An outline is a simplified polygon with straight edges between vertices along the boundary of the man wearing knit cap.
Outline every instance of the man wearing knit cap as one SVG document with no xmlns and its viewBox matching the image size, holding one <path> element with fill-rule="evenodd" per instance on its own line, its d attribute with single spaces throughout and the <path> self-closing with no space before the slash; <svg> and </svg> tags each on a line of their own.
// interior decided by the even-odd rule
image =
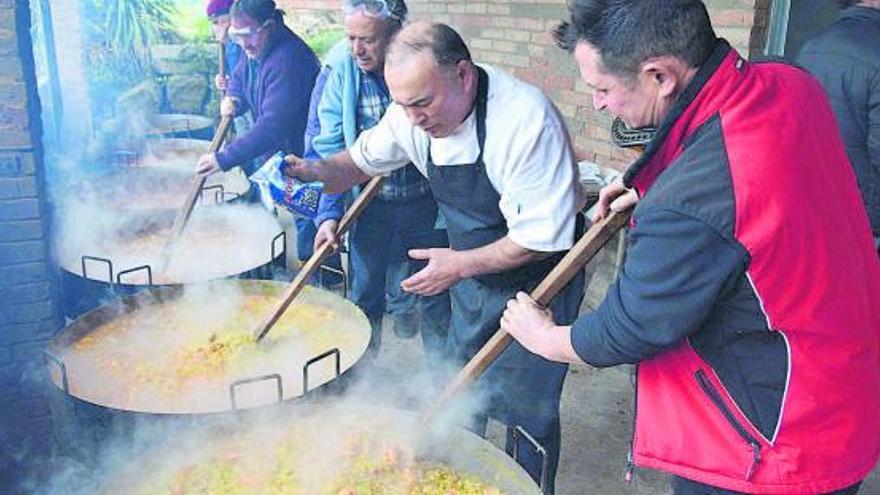
<svg viewBox="0 0 880 495">
<path fill-rule="evenodd" d="M 206 7 L 206 13 L 212 25 L 212 32 L 216 41 L 224 46 L 224 74 L 231 74 L 242 54 L 241 48 L 228 37 L 228 30 L 230 22 L 229 12 L 232 6 L 234 0 L 208 0 Z M 218 90 L 225 93 L 228 85 L 228 77 L 225 77 L 218 73 L 215 77 L 215 85 Z"/>
</svg>

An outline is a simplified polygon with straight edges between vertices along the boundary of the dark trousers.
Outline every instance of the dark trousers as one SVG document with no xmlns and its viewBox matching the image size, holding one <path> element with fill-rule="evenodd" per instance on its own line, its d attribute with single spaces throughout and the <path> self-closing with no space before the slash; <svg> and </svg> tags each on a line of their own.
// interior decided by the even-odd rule
<svg viewBox="0 0 880 495">
<path fill-rule="evenodd" d="M 671 482 L 674 495 L 745 495 L 741 492 L 736 492 L 706 485 L 677 476 L 673 476 Z M 862 481 L 843 489 L 828 493 L 822 495 L 854 495 L 858 492 Z"/>
<path fill-rule="evenodd" d="M 471 393 L 485 401 L 484 407 L 479 407 L 467 427 L 481 436 L 485 435 L 487 418 L 492 417 L 507 425 L 506 451 L 511 455 L 516 447 L 518 462 L 536 482 L 544 482 L 544 493 L 548 495 L 555 493 L 555 480 L 561 445 L 561 426 L 559 414 L 559 403 L 567 365 L 548 361 L 530 353 L 515 340 L 493 363 L 472 387 Z M 471 279 L 465 279 L 452 288 L 453 313 L 448 344 L 450 356 L 470 358 L 499 326 L 499 321 L 508 300 L 516 296 L 516 289 L 494 289 Z M 569 325 L 576 319 L 584 291 L 584 275 L 582 270 L 553 300 L 550 306 L 556 324 Z M 513 428 L 519 426 L 543 448 L 543 454 L 522 434 L 514 441 Z"/>
<path fill-rule="evenodd" d="M 438 212 L 436 203 L 431 194 L 403 201 L 387 201 L 376 197 L 370 202 L 353 227 L 350 234 L 352 281 L 352 299 L 364 312 L 370 321 L 373 331 L 369 352 L 377 353 L 381 345 L 381 324 L 386 306 L 386 280 L 390 266 L 396 267 L 399 262 L 408 260 L 407 250 L 416 248 L 447 247 L 448 241 L 445 230 L 434 229 Z M 420 311 L 420 325 L 423 343 L 430 367 L 445 360 L 445 344 L 449 326 L 450 306 L 448 291 L 438 295 L 427 297 L 418 296 L 417 300 Z M 409 264 L 415 272 L 427 264 L 423 261 L 410 260 Z M 400 270 L 393 269 L 392 276 Z"/>
<path fill-rule="evenodd" d="M 313 254 L 313 248 L 314 240 L 317 229 L 311 219 L 300 217 L 295 217 L 297 258 L 302 262 L 307 261 Z M 319 283 L 326 286 L 332 286 L 343 282 L 343 277 L 338 272 L 342 270 L 342 263 L 340 254 L 337 252 L 327 258 L 322 265 L 331 268 L 336 271 L 320 270 L 315 276 L 315 280 L 310 280 L 310 283 Z"/>
</svg>

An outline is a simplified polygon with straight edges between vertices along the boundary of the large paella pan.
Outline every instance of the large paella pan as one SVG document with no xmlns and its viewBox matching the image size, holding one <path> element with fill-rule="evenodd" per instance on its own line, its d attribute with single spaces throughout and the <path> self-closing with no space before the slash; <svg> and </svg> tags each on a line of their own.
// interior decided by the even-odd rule
<svg viewBox="0 0 880 495">
<path fill-rule="evenodd" d="M 454 428 L 426 433 L 414 414 L 397 410 L 342 403 L 333 406 L 307 407 L 294 414 L 286 412 L 284 417 L 261 418 L 253 426 L 239 423 L 225 429 L 214 428 L 179 437 L 110 476 L 97 491 L 104 493 L 152 494 L 157 493 L 230 495 L 234 494 L 395 495 L 515 495 L 539 493 L 539 488 L 513 460 L 488 442 L 465 430 Z"/>
<path fill-rule="evenodd" d="M 199 282 L 237 275 L 270 263 L 284 252 L 283 230 L 276 218 L 257 205 L 236 204 L 197 208 L 170 256 L 164 251 L 174 219 L 174 211 L 142 217 L 107 214 L 90 206 L 76 206 L 83 211 L 69 210 L 61 213 L 54 238 L 56 261 L 64 271 L 92 280 L 138 285 L 166 285 Z"/>
<path fill-rule="evenodd" d="M 100 406 L 133 412 L 163 414 L 202 414 L 249 408 L 295 398 L 333 379 L 353 366 L 366 350 L 370 336 L 370 326 L 365 316 L 350 302 L 327 291 L 308 287 L 285 313 L 263 343 L 255 343 L 251 331 L 271 308 L 284 287 L 281 282 L 226 280 L 193 286 L 155 289 L 122 298 L 88 312 L 69 325 L 54 338 L 47 350 L 52 382 L 69 395 Z"/>
</svg>

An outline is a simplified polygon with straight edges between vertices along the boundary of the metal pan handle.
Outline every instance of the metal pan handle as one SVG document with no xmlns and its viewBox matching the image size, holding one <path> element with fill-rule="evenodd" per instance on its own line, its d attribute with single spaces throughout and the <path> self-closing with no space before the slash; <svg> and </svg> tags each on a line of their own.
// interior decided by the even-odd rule
<svg viewBox="0 0 880 495">
<path fill-rule="evenodd" d="M 287 248 L 286 233 L 282 231 L 272 239 L 271 246 L 270 245 L 271 254 L 270 263 L 274 262 L 279 255 L 286 252 Z M 281 240 L 281 246 L 280 250 L 276 248 L 276 244 L 279 239 Z"/>
<path fill-rule="evenodd" d="M 336 374 L 334 378 L 338 378 L 341 373 L 341 353 L 339 348 L 333 348 L 307 361 L 303 367 L 303 396 L 309 391 L 309 370 L 310 366 L 332 355 L 335 355 L 335 372 Z"/>
<path fill-rule="evenodd" d="M 548 493 L 546 488 L 549 463 L 549 457 L 546 449 L 532 436 L 522 427 L 518 425 L 514 425 L 511 429 L 513 440 L 513 459 L 518 462 L 518 440 L 520 436 L 530 443 L 534 451 L 539 454 L 542 460 L 540 476 L 539 477 L 539 486 L 541 493 L 546 495 Z"/>
<path fill-rule="evenodd" d="M 229 387 L 229 394 L 232 411 L 238 411 L 236 391 L 236 388 L 243 385 L 270 380 L 275 380 L 277 387 L 277 399 L 279 403 L 283 401 L 283 391 L 282 378 L 280 374 L 275 373 L 261 376 L 237 380 L 231 383 Z"/>
<path fill-rule="evenodd" d="M 142 265 L 130 269 L 118 272 L 116 279 L 118 285 L 123 285 L 123 276 L 145 270 L 147 274 L 148 286 L 154 286 L 151 265 Z"/>
<path fill-rule="evenodd" d="M 43 351 L 45 356 L 48 360 L 56 365 L 60 369 L 61 375 L 62 384 L 62 388 L 65 394 L 69 395 L 69 383 L 67 371 L 66 366 L 62 360 L 58 357 L 53 354 L 49 351 L 44 349 Z"/>
<path fill-rule="evenodd" d="M 113 276 L 114 270 L 112 261 L 106 258 L 96 257 L 97 256 L 82 255 L 81 258 L 81 266 L 82 274 L 83 278 L 89 279 L 87 268 L 87 261 L 97 262 L 106 264 L 108 268 L 108 277 L 106 282 L 112 286 L 114 285 Z"/>
<path fill-rule="evenodd" d="M 322 265 L 319 267 L 318 280 L 321 287 L 325 287 L 324 280 L 325 272 L 338 275 L 342 278 L 342 297 L 347 299 L 348 281 L 348 276 L 344 270 L 338 269 L 326 265 Z"/>
<path fill-rule="evenodd" d="M 222 203 L 226 195 L 224 187 L 222 184 L 214 184 L 216 185 L 207 186 L 203 187 L 200 192 L 200 197 L 204 205 L 205 202 L 205 194 L 210 191 L 213 191 L 213 205 L 217 205 Z"/>
</svg>

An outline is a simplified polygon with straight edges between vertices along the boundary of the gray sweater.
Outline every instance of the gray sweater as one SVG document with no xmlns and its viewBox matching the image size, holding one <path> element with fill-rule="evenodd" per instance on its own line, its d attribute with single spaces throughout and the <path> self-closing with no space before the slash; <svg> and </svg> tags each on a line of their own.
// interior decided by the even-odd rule
<svg viewBox="0 0 880 495">
<path fill-rule="evenodd" d="M 880 236 L 880 10 L 866 7 L 852 7 L 842 11 L 837 20 L 803 47 L 797 58 L 797 63 L 809 70 L 823 85 L 828 93 L 837 118 L 848 156 L 854 169 L 875 237 Z"/>
</svg>

